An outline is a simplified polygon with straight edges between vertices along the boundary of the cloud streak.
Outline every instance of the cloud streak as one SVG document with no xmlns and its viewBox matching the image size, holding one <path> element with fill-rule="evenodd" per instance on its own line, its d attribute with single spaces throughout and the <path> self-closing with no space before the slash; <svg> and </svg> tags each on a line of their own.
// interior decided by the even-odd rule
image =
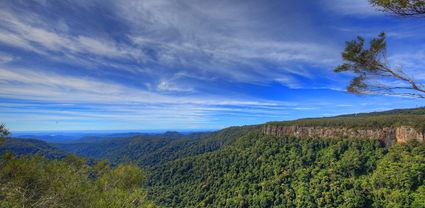
<svg viewBox="0 0 425 208">
<path fill-rule="evenodd" d="M 279 80 L 290 80 L 294 76 L 304 76 L 309 77 L 313 75 L 303 70 L 292 70 L 293 65 L 301 65 L 312 64 L 322 66 L 329 66 L 336 62 L 335 58 L 336 50 L 328 45 L 294 39 L 261 38 L 265 35 L 271 36 L 264 32 L 258 33 L 263 22 L 249 21 L 249 11 L 253 7 L 246 7 L 235 13 L 234 9 L 219 7 L 206 9 L 211 3 L 197 6 L 187 2 L 153 1 L 134 1 L 128 0 L 117 5 L 111 4 L 115 8 L 117 14 L 125 14 L 121 19 L 126 19 L 130 29 L 127 34 L 129 41 L 119 41 L 113 38 L 90 37 L 74 31 L 72 35 L 56 28 L 52 28 L 55 24 L 47 24 L 41 20 L 38 13 L 27 15 L 7 10 L 0 12 L 2 16 L 0 34 L 0 42 L 7 45 L 31 51 L 39 54 L 46 58 L 62 62 L 66 61 L 93 68 L 99 68 L 107 66 L 123 70 L 132 70 L 136 65 L 136 70 L 154 65 L 159 73 L 154 74 L 157 84 L 164 79 L 182 71 L 188 74 L 197 74 L 191 78 L 211 77 L 234 82 L 256 83 L 267 83 Z M 275 70 L 270 64 L 279 65 L 280 70 Z M 208 26 L 204 25 L 202 21 L 208 21 Z M 128 63 L 117 65 L 117 61 Z M 285 83 L 290 87 L 293 83 Z M 71 28 L 62 22 L 66 28 Z M 139 73 L 141 77 L 147 74 Z"/>
<path fill-rule="evenodd" d="M 200 104 L 223 105 L 275 105 L 274 103 L 266 102 L 249 101 L 245 100 L 230 99 L 205 95 L 201 97 L 191 96 L 189 97 L 164 95 L 136 88 L 132 88 L 121 84 L 110 82 L 102 81 L 94 79 L 60 75 L 58 74 L 43 72 L 33 70 L 17 69 L 8 69 L 0 68 L 0 86 L 2 89 L 0 96 L 5 98 L 24 99 L 29 97 L 33 100 L 56 102 L 87 103 L 135 103 L 142 104 L 146 103 L 157 104 Z"/>
<path fill-rule="evenodd" d="M 355 16 L 359 18 L 364 18 L 370 16 L 376 16 L 384 14 L 378 10 L 378 9 L 371 6 L 368 0 L 358 0 L 354 1 L 348 0 L 322 0 L 323 4 L 331 11 L 342 15 Z"/>
<path fill-rule="evenodd" d="M 109 40 L 99 40 L 99 39 L 80 35 L 72 36 L 47 29 L 49 25 L 41 25 L 36 19 L 32 19 L 27 16 L 21 16 L 5 11 L 1 11 L 0 14 L 2 18 L 0 21 L 4 29 L 0 29 L 0 41 L 4 44 L 35 52 L 44 55 L 48 56 L 64 54 L 81 55 L 86 54 L 110 58 L 129 58 L 138 53 L 133 49 L 126 47 L 122 48 L 114 42 Z"/>
<path fill-rule="evenodd" d="M 351 105 L 356 98 L 349 98 L 341 90 L 349 79 L 335 75 L 332 70 L 339 62 L 339 56 L 345 40 L 360 31 L 358 24 L 342 22 L 346 19 L 360 21 L 357 17 L 372 18 L 376 13 L 363 1 L 356 2 L 323 0 L 320 5 L 316 3 L 307 4 L 289 0 L 275 1 L 235 0 L 202 1 L 188 0 L 177 1 L 157 0 L 130 0 L 114 1 L 110 0 L 42 1 L 0 1 L 0 110 L 0 116 L 11 122 L 12 127 L 21 128 L 31 126 L 36 129 L 55 127 L 56 120 L 64 122 L 62 128 L 77 129 L 92 124 L 97 128 L 136 128 L 140 125 L 150 129 L 156 126 L 217 127 L 241 124 L 248 124 L 301 117 L 336 113 L 347 107 L 356 112 L 356 106 Z M 348 31 L 334 30 L 341 27 L 335 21 L 353 30 Z M 401 40 L 416 36 L 409 34 L 396 37 Z M 395 26 L 392 34 L 401 34 L 399 29 Z M 382 30 L 372 25 L 367 30 Z M 406 57 L 401 55 L 393 58 L 400 60 Z M 419 63 L 418 59 L 410 63 Z"/>
</svg>

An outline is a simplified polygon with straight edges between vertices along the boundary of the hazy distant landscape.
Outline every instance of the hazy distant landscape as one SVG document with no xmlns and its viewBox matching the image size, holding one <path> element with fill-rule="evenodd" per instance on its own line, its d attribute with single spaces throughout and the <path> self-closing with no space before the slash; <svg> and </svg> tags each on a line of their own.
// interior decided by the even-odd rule
<svg viewBox="0 0 425 208">
<path fill-rule="evenodd" d="M 139 130 L 141 131 L 133 130 L 109 130 L 87 131 L 81 131 L 27 131 L 14 132 L 9 136 L 19 138 L 32 138 L 54 143 L 71 142 L 77 140 L 83 140 L 89 138 L 101 138 L 120 137 L 136 135 L 144 134 L 148 135 L 157 134 L 162 134 L 168 131 L 162 130 Z M 193 132 L 208 132 L 214 130 L 208 129 L 199 129 L 193 130 L 187 129 L 189 130 L 179 130 L 180 133 L 185 134 Z"/>
<path fill-rule="evenodd" d="M 0 208 L 151 208 L 155 207 L 304 208 L 308 207 L 379 208 L 425 207 L 425 0 L 328 0 L 306 1 L 274 0 L 197 1 L 191 0 L 75 0 L 71 1 L 21 0 L 12 1 L 0 0 Z"/>
</svg>

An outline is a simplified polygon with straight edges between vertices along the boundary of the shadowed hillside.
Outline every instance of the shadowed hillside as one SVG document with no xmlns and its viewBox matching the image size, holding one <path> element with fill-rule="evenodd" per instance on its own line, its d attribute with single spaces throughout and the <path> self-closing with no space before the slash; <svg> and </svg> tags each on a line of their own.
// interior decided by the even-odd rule
<svg viewBox="0 0 425 208">
<path fill-rule="evenodd" d="M 53 159 L 54 158 L 62 158 L 66 156 L 65 152 L 61 150 L 46 142 L 34 139 L 7 138 L 4 142 L 0 144 L 0 155 L 7 151 L 13 152 L 14 154 L 19 156 L 28 154 L 32 154 L 32 155 L 36 154 L 44 156 L 44 157 Z"/>
<path fill-rule="evenodd" d="M 115 164 L 128 160 L 136 163 L 143 167 L 153 166 L 158 164 L 187 156 L 200 154 L 217 150 L 223 146 L 231 143 L 238 138 L 254 130 L 259 128 L 259 126 L 245 126 L 241 127 L 232 127 L 214 132 L 207 132 L 184 134 L 170 132 L 158 135 L 143 135 L 119 138 L 97 139 L 94 138 L 78 142 L 55 144 L 55 146 L 65 151 L 74 153 L 78 155 L 98 159 L 105 159 Z"/>
</svg>

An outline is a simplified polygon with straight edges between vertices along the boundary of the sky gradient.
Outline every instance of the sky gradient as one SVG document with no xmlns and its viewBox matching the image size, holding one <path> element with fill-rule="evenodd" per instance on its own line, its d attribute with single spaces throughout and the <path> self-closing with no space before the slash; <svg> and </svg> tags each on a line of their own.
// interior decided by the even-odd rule
<svg viewBox="0 0 425 208">
<path fill-rule="evenodd" d="M 230 1 L 124 0 L 120 1 L 104 0 L 72 0 L 67 1 L 31 0 L 0 0 L 0 121 L 7 124 L 11 131 L 64 130 L 115 130 L 182 129 L 213 129 L 236 125 L 255 124 L 270 121 L 392 109 L 423 106 L 423 100 L 388 96 L 359 96 L 346 93 L 345 87 L 353 75 L 333 73 L 333 69 L 342 62 L 340 55 L 347 40 L 352 40 L 358 35 L 371 39 L 384 30 L 388 36 L 388 58 L 392 66 L 401 67 L 419 81 L 425 80 L 425 20 L 418 18 L 400 18 L 377 11 L 368 4 L 367 0 L 328 0 L 306 1 L 283 0 L 269 1 Z"/>
</svg>

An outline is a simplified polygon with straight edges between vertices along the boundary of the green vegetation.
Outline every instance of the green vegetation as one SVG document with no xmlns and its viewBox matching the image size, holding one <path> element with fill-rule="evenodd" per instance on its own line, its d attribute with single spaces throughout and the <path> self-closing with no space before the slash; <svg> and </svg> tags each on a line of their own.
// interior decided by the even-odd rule
<svg viewBox="0 0 425 208">
<path fill-rule="evenodd" d="M 6 127 L 5 124 L 0 124 L 0 143 L 1 145 L 3 141 L 4 143 L 5 137 L 7 137 L 10 133 Z"/>
<path fill-rule="evenodd" d="M 161 135 L 142 135 L 131 137 L 92 140 L 66 144 L 56 144 L 57 147 L 66 151 L 74 153 L 81 156 L 97 159 L 105 159 L 114 164 L 118 164 L 124 161 L 131 161 L 143 167 L 151 167 L 169 161 L 189 156 L 196 155 L 217 150 L 226 145 L 230 144 L 238 138 L 253 130 L 258 129 L 259 126 L 244 126 L 240 127 L 231 127 L 215 132 L 183 134 L 173 133 L 169 132 Z"/>
<path fill-rule="evenodd" d="M 71 155 L 62 160 L 49 160 L 39 156 L 32 156 L 16 157 L 10 153 L 5 153 L 3 157 L 0 161 L 0 207 L 44 207 L 48 208 L 59 207 L 73 207 L 89 208 L 96 207 L 153 207 L 152 203 L 145 199 L 145 193 L 140 187 L 145 177 L 142 170 L 135 165 L 127 164 L 122 164 L 113 168 L 109 166 L 106 162 L 102 161 L 93 166 L 87 165 L 85 161 L 81 158 Z"/>
<path fill-rule="evenodd" d="M 298 126 L 314 126 L 333 127 L 356 128 L 364 128 L 368 129 L 377 128 L 392 127 L 405 126 L 409 126 L 414 128 L 421 132 L 425 130 L 425 108 L 417 108 L 415 109 L 395 110 L 380 112 L 359 114 L 355 115 L 353 114 L 333 117 L 315 118 L 302 119 L 298 120 L 282 122 L 270 122 L 266 124 L 289 126 L 295 125 Z"/>
<path fill-rule="evenodd" d="M 425 87 L 423 82 L 414 78 L 414 75 L 409 75 L 399 67 L 389 64 L 387 57 L 387 49 L 386 36 L 383 31 L 378 37 L 370 40 L 369 47 L 365 46 L 365 39 L 359 35 L 355 40 L 347 41 L 346 46 L 341 55 L 344 63 L 336 67 L 334 71 L 339 73 L 342 72 L 352 72 L 355 76 L 347 87 L 347 91 L 356 94 L 376 94 L 402 96 L 425 99 Z M 392 13 L 401 16 L 419 16 L 423 17 L 425 14 L 425 0 L 368 0 L 372 5 L 379 8 L 384 11 Z"/>
<path fill-rule="evenodd" d="M 405 16 L 415 16 L 424 15 L 425 13 L 425 1 L 423 0 L 370 0 L 370 1 L 373 5 L 383 9 L 385 11 L 393 13 L 398 15 Z"/>
<path fill-rule="evenodd" d="M 254 133 L 241 138 L 233 144 L 225 147 L 218 151 L 180 159 L 151 169 L 148 183 L 149 187 L 149 197 L 158 203 L 168 207 L 425 207 L 425 144 L 411 143 L 407 145 L 395 145 L 387 149 L 375 141 L 367 140 L 341 140 L 299 139 L 286 137 L 280 138 L 266 137 L 260 134 Z"/>
<path fill-rule="evenodd" d="M 402 145 L 397 144 L 387 147 L 383 146 L 379 141 L 354 139 L 329 140 L 321 139 L 302 139 L 290 137 L 274 137 L 261 134 L 258 126 L 230 127 L 214 132 L 186 134 L 170 133 L 159 135 L 144 135 L 131 137 L 103 139 L 95 138 L 74 143 L 52 145 L 47 143 L 29 139 L 6 139 L 0 150 L 6 152 L 0 163 L 0 207 L 153 207 L 153 204 L 166 207 L 378 207 L 425 207 L 425 143 L 412 142 Z M 278 125 L 331 126 L 371 128 L 404 125 L 414 126 L 423 129 L 425 108 L 418 108 L 352 115 L 345 115 L 329 118 L 306 119 L 284 122 L 271 122 Z M 81 158 L 72 155 L 65 157 L 58 147 L 94 158 L 111 160 L 112 166 L 104 160 L 88 162 Z M 13 151 L 20 155 L 29 153 L 33 155 L 16 157 L 5 150 Z M 136 166 L 146 167 L 146 179 L 143 171 Z"/>
<path fill-rule="evenodd" d="M 359 36 L 356 40 L 353 40 L 346 43 L 346 48 L 342 53 L 342 57 L 345 63 L 336 67 L 335 72 L 353 72 L 356 76 L 347 87 L 347 91 L 356 94 L 374 94 L 391 95 L 421 98 L 425 98 L 425 88 L 422 83 L 421 83 L 409 76 L 399 68 L 394 68 L 387 63 L 389 63 L 386 56 L 387 52 L 386 36 L 385 33 L 381 33 L 378 38 L 373 38 L 370 42 L 369 47 L 365 47 L 365 39 Z"/>
<path fill-rule="evenodd" d="M 29 154 L 33 155 L 37 154 L 50 159 L 55 159 L 64 158 L 66 155 L 63 151 L 43 141 L 38 140 L 34 139 L 24 139 L 12 138 L 8 138 L 4 140 L 4 141 L 0 146 L 0 155 L 8 151 L 12 152 L 13 153 L 18 156 Z"/>
</svg>

